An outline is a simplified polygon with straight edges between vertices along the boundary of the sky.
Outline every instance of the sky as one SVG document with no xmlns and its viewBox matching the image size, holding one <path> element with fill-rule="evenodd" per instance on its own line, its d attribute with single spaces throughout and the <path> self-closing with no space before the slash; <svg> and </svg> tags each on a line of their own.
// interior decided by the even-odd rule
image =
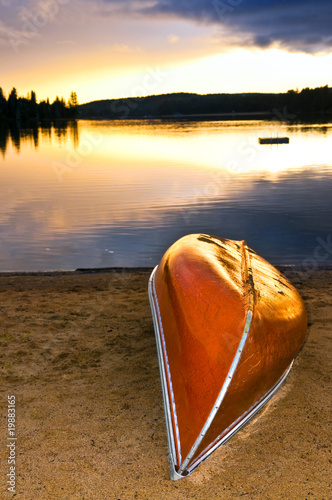
<svg viewBox="0 0 332 500">
<path fill-rule="evenodd" d="M 76 91 L 80 103 L 101 99 L 132 97 L 173 92 L 217 93 L 252 92 L 284 92 L 291 89 L 332 85 L 332 4 L 330 0 L 120 0 L 0 0 L 0 85 L 7 96 L 13 86 L 24 97 L 32 90 L 36 91 L 38 100 L 59 96 L 68 99 L 71 91 Z"/>
</svg>

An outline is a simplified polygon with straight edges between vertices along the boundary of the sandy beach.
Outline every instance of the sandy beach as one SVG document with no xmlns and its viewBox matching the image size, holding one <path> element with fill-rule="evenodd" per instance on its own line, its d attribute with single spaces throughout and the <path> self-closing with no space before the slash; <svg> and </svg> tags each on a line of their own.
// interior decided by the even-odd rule
<svg viewBox="0 0 332 500">
<path fill-rule="evenodd" d="M 331 382 L 332 268 L 305 273 L 290 268 L 282 269 L 303 296 L 309 316 L 309 331 L 307 339 L 286 382 L 263 410 L 243 429 L 224 446 L 220 448 L 189 477 L 175 483 L 170 481 L 168 471 L 166 434 L 154 334 L 147 293 L 147 286 L 150 270 L 113 270 L 101 272 L 48 273 L 44 274 L 0 274 L 1 410 L 1 498 L 38 499 L 140 500 L 183 499 L 314 499 L 327 500 L 331 498 Z M 8 396 L 15 396 L 15 494 L 8 491 Z"/>
</svg>

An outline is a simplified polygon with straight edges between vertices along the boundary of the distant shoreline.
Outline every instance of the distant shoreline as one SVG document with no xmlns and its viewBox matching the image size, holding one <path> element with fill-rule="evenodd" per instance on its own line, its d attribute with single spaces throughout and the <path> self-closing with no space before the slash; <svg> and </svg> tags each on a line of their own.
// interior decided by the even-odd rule
<svg viewBox="0 0 332 500">
<path fill-rule="evenodd" d="M 71 276 L 77 276 L 85 274 L 121 273 L 126 274 L 140 273 L 147 274 L 151 273 L 155 266 L 147 267 L 117 267 L 95 268 L 78 268 L 74 270 L 32 271 L 0 271 L 0 278 L 11 277 L 44 277 Z M 303 271 L 302 265 L 297 264 L 284 264 L 275 266 L 279 271 L 284 272 L 288 271 L 297 272 Z M 309 271 L 311 275 L 321 271 L 332 272 L 332 265 L 322 265 L 313 270 Z"/>
<path fill-rule="evenodd" d="M 332 88 L 327 86 L 314 89 L 304 89 L 300 92 L 291 90 L 286 93 L 273 94 L 253 93 L 221 94 L 206 94 L 176 93 L 114 99 L 105 99 L 89 102 L 78 106 L 78 119 L 112 119 L 116 120 L 127 119 L 212 119 L 220 118 L 227 119 L 247 119 L 274 118 L 278 121 L 289 122 L 295 120 L 309 118 L 314 115 L 323 117 L 332 116 Z"/>
<path fill-rule="evenodd" d="M 78 104 L 77 94 L 73 91 L 67 104 L 63 98 L 57 98 L 51 105 L 49 100 L 37 102 L 34 90 L 27 98 L 18 96 L 14 87 L 7 99 L 0 88 L 0 128 L 36 128 L 44 122 L 53 125 L 58 121 L 82 119 L 90 120 L 157 119 L 173 120 L 190 119 L 223 119 L 228 120 L 241 119 L 245 120 L 274 119 L 281 122 L 311 121 L 313 116 L 325 119 L 332 119 L 332 88 L 327 86 L 311 89 L 293 90 L 283 93 L 267 93 L 199 94 L 183 92 L 153 95 L 142 97 L 130 97 L 114 99 L 104 99 Z"/>
<path fill-rule="evenodd" d="M 137 117 L 129 116 L 125 118 L 112 118 L 113 121 L 122 120 L 175 120 L 173 121 L 184 119 L 197 119 L 212 118 L 210 119 L 226 118 L 231 121 L 240 119 L 249 120 L 258 120 L 264 118 L 271 117 L 275 116 L 273 112 L 267 111 L 262 112 L 238 112 L 216 113 L 183 114 L 173 115 L 172 114 L 166 115 L 149 115 Z M 82 120 L 99 121 L 109 120 L 111 118 L 93 117 L 88 118 L 78 117 L 78 120 Z"/>
<path fill-rule="evenodd" d="M 173 115 L 156 115 L 134 116 L 122 117 L 92 116 L 79 116 L 74 119 L 41 120 L 37 122 L 22 125 L 14 122 L 0 121 L 0 133 L 7 130 L 36 130 L 39 128 L 65 128 L 72 123 L 76 123 L 80 121 L 101 122 L 109 121 L 113 122 L 124 121 L 160 121 L 158 122 L 167 121 L 177 122 L 184 121 L 235 121 L 256 121 L 263 120 L 288 124 L 294 124 L 298 123 L 309 124 L 313 123 L 324 124 L 332 123 L 332 113 L 315 112 L 308 115 L 298 115 L 291 119 L 283 119 L 274 113 L 269 111 L 263 111 L 261 112 L 238 112 L 216 113 L 183 114 Z"/>
<path fill-rule="evenodd" d="M 140 122 L 149 121 L 171 121 L 175 122 L 186 121 L 230 121 L 257 121 L 264 120 L 274 122 L 278 122 L 287 124 L 302 123 L 306 124 L 315 123 L 327 124 L 332 122 L 332 113 L 315 113 L 303 116 L 299 115 L 291 119 L 282 119 L 274 113 L 269 111 L 263 112 L 249 112 L 215 113 L 186 114 L 172 115 L 149 115 L 141 116 L 115 117 L 105 117 L 95 116 L 83 117 L 79 116 L 76 121 L 91 121 L 102 122 L 108 121 L 112 122 L 125 121 L 142 121 Z"/>
</svg>

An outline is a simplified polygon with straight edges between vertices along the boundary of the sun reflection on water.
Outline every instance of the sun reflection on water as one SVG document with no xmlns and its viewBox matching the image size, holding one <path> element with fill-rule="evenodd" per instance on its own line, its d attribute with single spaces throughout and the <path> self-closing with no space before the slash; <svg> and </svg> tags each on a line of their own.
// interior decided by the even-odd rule
<svg viewBox="0 0 332 500">
<path fill-rule="evenodd" d="M 317 231 L 325 231 L 322 214 L 330 220 L 331 203 L 326 190 L 330 189 L 332 169 L 330 154 L 332 125 L 291 125 L 286 123 L 261 121 L 193 122 L 130 121 L 126 122 L 81 122 L 26 131 L 7 131 L 0 134 L 1 163 L 0 234 L 3 242 L 0 253 L 0 268 L 22 269 L 78 268 L 82 259 L 87 267 L 98 266 L 100 262 L 142 264 L 149 264 L 164 247 L 165 243 L 178 235 L 197 231 L 212 232 L 221 236 L 248 239 L 246 231 L 260 242 L 270 216 L 276 232 L 292 239 L 288 226 L 293 220 L 302 236 L 311 234 L 315 225 Z M 288 136 L 291 142 L 286 145 L 259 145 L 258 137 Z M 140 249 L 136 260 L 131 254 L 127 239 L 135 237 Z M 102 247 L 109 248 L 116 248 L 105 261 Z M 161 231 L 164 235 L 156 242 L 156 231 Z M 288 245 L 296 251 L 294 240 Z M 313 189 L 320 191 L 313 196 Z"/>
</svg>

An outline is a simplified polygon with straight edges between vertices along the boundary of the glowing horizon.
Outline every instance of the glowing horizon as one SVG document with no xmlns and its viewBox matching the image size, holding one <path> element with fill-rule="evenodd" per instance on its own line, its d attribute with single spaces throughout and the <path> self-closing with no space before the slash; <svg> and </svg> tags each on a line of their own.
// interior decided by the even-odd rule
<svg viewBox="0 0 332 500">
<path fill-rule="evenodd" d="M 53 78 L 44 82 L 42 77 L 35 76 L 36 83 L 25 83 L 19 78 L 11 84 L 0 85 L 7 97 L 14 86 L 20 97 L 26 97 L 32 90 L 36 92 L 38 102 L 49 98 L 52 103 L 57 96 L 68 101 L 71 91 L 76 91 L 80 105 L 97 100 L 126 98 L 182 92 L 202 94 L 269 93 L 284 93 L 290 90 L 321 87 L 330 84 L 332 77 L 332 54 L 320 56 L 313 56 L 305 54 L 293 54 L 274 49 L 269 49 L 260 53 L 241 50 L 225 55 L 208 57 L 193 61 L 185 62 L 181 65 L 163 67 L 159 65 L 146 65 L 133 71 L 128 68 L 114 76 L 110 77 L 107 68 L 98 69 L 87 77 L 84 70 L 78 70 L 76 77 L 64 79 Z M 269 64 L 272 60 L 281 62 L 289 68 L 287 81 L 276 75 L 272 82 L 266 84 L 261 73 L 260 78 L 255 74 L 242 78 L 240 73 L 248 73 L 253 62 L 257 63 L 265 72 L 271 70 Z M 211 82 L 212 77 L 221 78 L 226 73 L 222 86 L 217 82 Z M 305 77 L 309 61 L 312 69 L 310 77 Z M 321 76 L 318 72 L 320 66 L 324 67 L 326 76 Z M 202 78 L 194 78 L 198 73 Z M 300 64 L 304 71 L 298 70 Z"/>
<path fill-rule="evenodd" d="M 323 21 L 328 18 L 330 7 L 324 3 L 320 12 L 315 6 L 315 15 L 320 15 L 322 23 L 317 30 L 311 20 L 313 6 L 304 6 L 296 0 L 288 7 L 286 24 L 284 7 L 274 0 L 267 6 L 256 0 L 240 2 L 200 0 L 188 8 L 185 0 L 178 2 L 174 0 L 154 1 L 80 0 L 17 0 L 14 5 L 5 0 L 0 2 L 0 40 L 2 71 L 0 85 L 7 96 L 14 86 L 22 97 L 32 90 L 36 92 L 38 101 L 49 98 L 52 103 L 57 95 L 68 101 L 71 91 L 76 91 L 80 104 L 95 100 L 152 95 L 176 92 L 189 92 L 201 94 L 215 93 L 286 92 L 291 89 L 313 88 L 332 84 L 332 56 L 329 29 Z M 299 9 L 307 9 L 308 16 L 298 17 Z M 229 8 L 221 11 L 225 2 Z"/>
</svg>

